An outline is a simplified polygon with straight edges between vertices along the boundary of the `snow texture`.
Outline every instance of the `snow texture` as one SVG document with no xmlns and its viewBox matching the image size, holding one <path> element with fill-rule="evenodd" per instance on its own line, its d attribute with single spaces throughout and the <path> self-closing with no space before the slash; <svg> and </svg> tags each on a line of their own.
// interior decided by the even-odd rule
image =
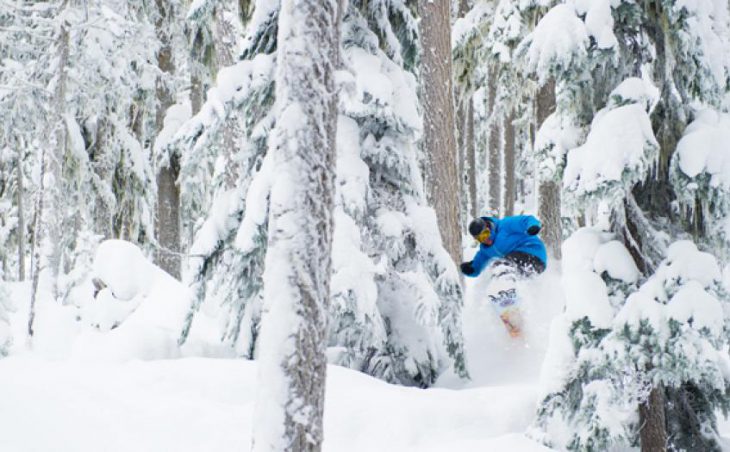
<svg viewBox="0 0 730 452">
<path fill-rule="evenodd" d="M 569 3 L 557 5 L 548 11 L 540 20 L 532 33 L 526 37 L 521 45 L 527 49 L 517 51 L 526 53 L 526 67 L 527 71 L 538 75 L 539 82 L 542 83 L 552 74 L 569 70 L 574 65 L 578 65 L 580 60 L 585 58 L 589 41 L 589 33 L 584 22 L 577 16 L 574 8 Z"/>
<path fill-rule="evenodd" d="M 585 144 L 569 151 L 567 163 L 564 174 L 564 187 L 579 195 L 594 192 L 603 186 L 611 186 L 613 182 L 620 186 L 632 186 L 649 167 L 651 154 L 658 146 L 647 113 L 640 104 L 630 104 L 610 110 L 602 110 L 595 116 Z"/>
<path fill-rule="evenodd" d="M 707 109 L 700 112 L 692 123 L 687 126 L 681 139 L 677 145 L 677 155 L 679 167 L 685 175 L 693 179 L 703 173 L 709 174 L 710 179 L 710 186 L 730 190 L 730 114 L 718 112 L 711 109 Z"/>
</svg>

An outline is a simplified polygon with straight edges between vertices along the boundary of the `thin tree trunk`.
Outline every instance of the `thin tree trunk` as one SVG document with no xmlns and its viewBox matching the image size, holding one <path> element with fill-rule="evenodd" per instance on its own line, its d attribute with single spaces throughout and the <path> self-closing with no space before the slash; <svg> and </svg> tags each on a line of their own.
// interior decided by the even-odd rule
<svg viewBox="0 0 730 452">
<path fill-rule="evenodd" d="M 22 145 L 16 141 L 17 147 L 17 165 L 16 169 L 17 187 L 18 224 L 18 277 L 19 281 L 25 281 L 25 210 L 23 198 L 24 190 L 24 178 L 22 166 Z"/>
<path fill-rule="evenodd" d="M 109 127 L 105 120 L 102 116 L 97 123 L 96 137 L 91 158 L 92 166 L 97 177 L 96 200 L 94 207 L 94 232 L 101 235 L 105 239 L 109 239 L 113 237 L 113 213 L 115 201 L 108 191 L 111 186 L 115 163 L 108 153 L 106 146 L 105 139 L 106 127 Z"/>
<path fill-rule="evenodd" d="M 472 218 L 477 218 L 479 211 L 479 205 L 477 191 L 476 147 L 474 133 L 474 110 L 472 100 L 469 99 L 467 107 L 466 123 L 465 128 L 465 137 L 466 143 L 465 147 L 468 166 L 467 174 L 468 180 L 469 206 L 469 210 Z"/>
<path fill-rule="evenodd" d="M 504 148 L 503 152 L 504 158 L 504 216 L 514 216 L 516 193 L 517 186 L 516 183 L 516 144 L 515 135 L 516 133 L 514 123 L 515 115 L 514 111 L 504 120 Z"/>
<path fill-rule="evenodd" d="M 257 419 L 254 429 L 253 452 L 320 451 L 323 439 L 323 419 L 326 363 L 327 318 L 331 272 L 337 113 L 337 96 L 333 75 L 339 64 L 339 6 L 336 0 L 283 0 L 279 17 L 276 81 L 277 125 L 270 138 L 269 151 L 279 175 L 272 185 L 270 196 L 269 233 L 264 279 L 264 298 L 269 309 L 264 314 L 259 351 L 260 378 L 266 378 L 265 384 L 261 383 L 256 403 Z"/>
<path fill-rule="evenodd" d="M 180 243 L 180 190 L 177 180 L 180 172 L 179 157 L 172 152 L 168 159 L 158 171 L 157 178 L 158 193 L 157 200 L 157 215 L 156 232 L 159 248 L 156 257 L 157 264 L 164 270 L 179 280 L 181 274 Z M 164 0 L 156 0 L 159 17 L 156 23 L 157 34 L 162 44 L 157 56 L 161 76 L 157 83 L 158 108 L 156 114 L 156 129 L 158 133 L 163 129 L 166 110 L 172 105 L 174 100 L 167 83 L 167 79 L 171 77 L 174 71 L 174 65 L 172 57 L 172 49 L 168 29 L 172 19 L 173 7 Z"/>
<path fill-rule="evenodd" d="M 459 193 L 461 185 L 457 172 L 457 162 L 458 154 L 456 149 L 450 35 L 450 3 L 446 0 L 419 0 L 418 5 L 421 18 L 420 37 L 423 51 L 421 63 L 421 78 L 424 118 L 423 146 L 427 156 L 426 179 L 426 187 L 429 204 L 435 209 L 444 246 L 455 262 L 461 262 L 461 235 L 459 217 Z"/>
<path fill-rule="evenodd" d="M 51 121 L 51 134 L 54 138 L 50 146 L 43 148 L 41 156 L 41 170 L 34 230 L 34 256 L 32 268 L 31 295 L 28 328 L 29 337 L 33 337 L 34 331 L 35 307 L 37 298 L 41 271 L 47 271 L 53 298 L 57 296 L 57 278 L 63 259 L 62 254 L 61 225 L 66 211 L 64 198 L 61 191 L 62 177 L 62 161 L 66 151 L 67 131 L 64 123 L 67 70 L 69 55 L 69 33 L 66 22 L 62 19 L 58 37 L 58 77 L 54 94 L 55 111 Z"/>
<path fill-rule="evenodd" d="M 538 191 L 538 215 L 543 225 L 541 236 L 545 243 L 548 251 L 556 260 L 561 258 L 562 233 L 561 214 L 560 208 L 561 204 L 561 191 L 560 182 L 552 179 L 540 180 Z M 555 94 L 555 80 L 551 78 L 538 90 L 536 102 L 536 125 L 538 130 L 543 124 L 547 117 L 553 113 L 556 107 Z"/>
<path fill-rule="evenodd" d="M 496 106 L 497 84 L 497 68 L 494 66 L 488 70 L 487 103 L 487 109 L 489 117 L 488 159 L 489 185 L 489 215 L 494 216 L 499 216 L 501 212 L 502 162 L 502 136 L 501 121 L 498 119 L 500 114 Z"/>
<path fill-rule="evenodd" d="M 653 388 L 650 393 L 648 399 L 639 406 L 640 432 L 641 452 L 663 452 L 667 451 L 667 442 L 666 423 L 664 407 L 664 391 L 662 386 L 658 386 Z"/>
</svg>

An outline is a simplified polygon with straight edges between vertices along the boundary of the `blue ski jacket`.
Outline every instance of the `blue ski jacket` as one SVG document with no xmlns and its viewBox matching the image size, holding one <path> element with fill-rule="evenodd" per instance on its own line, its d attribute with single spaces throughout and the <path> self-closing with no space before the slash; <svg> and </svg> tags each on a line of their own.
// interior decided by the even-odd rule
<svg viewBox="0 0 730 452">
<path fill-rule="evenodd" d="M 542 226 L 538 219 L 530 215 L 520 215 L 500 219 L 492 217 L 481 217 L 485 220 L 490 221 L 494 224 L 491 235 L 493 241 L 492 245 L 479 244 L 479 249 L 472 262 L 474 273 L 466 276 L 476 277 L 483 271 L 491 260 L 502 257 L 514 252 L 520 252 L 533 255 L 547 265 L 547 254 L 543 241 L 536 235 L 531 235 L 526 231 L 533 226 Z"/>
</svg>

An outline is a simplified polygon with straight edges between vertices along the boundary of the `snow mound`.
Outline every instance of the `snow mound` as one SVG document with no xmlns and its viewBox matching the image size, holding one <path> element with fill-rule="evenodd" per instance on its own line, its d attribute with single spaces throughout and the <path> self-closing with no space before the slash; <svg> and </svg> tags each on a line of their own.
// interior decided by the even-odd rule
<svg viewBox="0 0 730 452">
<path fill-rule="evenodd" d="M 639 270 L 629 252 L 621 242 L 613 240 L 609 242 L 601 245 L 596 252 L 594 259 L 593 267 L 598 274 L 602 274 L 605 271 L 611 278 L 623 281 L 629 283 L 634 283 L 638 281 L 640 274 Z"/>
<path fill-rule="evenodd" d="M 679 167 L 686 176 L 694 178 L 703 173 L 707 173 L 710 177 L 710 186 L 730 189 L 730 113 L 721 113 L 711 109 L 707 109 L 699 113 L 696 119 L 686 128 L 683 136 L 677 145 L 677 155 Z"/>
<path fill-rule="evenodd" d="M 93 275 L 106 286 L 96 294 L 95 300 L 85 308 L 83 318 L 96 328 L 81 331 L 75 339 L 71 355 L 73 359 L 110 361 L 138 359 L 155 359 L 177 357 L 181 353 L 176 343 L 190 306 L 191 295 L 186 287 L 164 271 L 147 260 L 139 248 L 129 242 L 121 240 L 108 240 L 99 244 L 93 264 Z"/>
</svg>

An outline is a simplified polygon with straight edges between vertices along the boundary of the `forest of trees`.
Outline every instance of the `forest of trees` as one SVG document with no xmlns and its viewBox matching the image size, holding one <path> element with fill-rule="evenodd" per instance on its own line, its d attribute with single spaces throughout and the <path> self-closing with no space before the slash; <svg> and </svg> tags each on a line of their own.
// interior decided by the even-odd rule
<svg viewBox="0 0 730 452">
<path fill-rule="evenodd" d="M 644 450 L 719 450 L 716 413 L 730 410 L 730 56 L 730 6 L 726 0 L 147 0 L 0 0 L 0 276 L 3 281 L 29 281 L 29 337 L 34 335 L 33 305 L 43 295 L 69 307 L 94 294 L 100 282 L 90 278 L 93 253 L 101 241 L 118 237 L 136 244 L 159 266 L 189 287 L 195 296 L 178 342 L 184 344 L 200 309 L 207 306 L 221 318 L 220 340 L 242 358 L 261 358 L 263 372 L 283 372 L 291 400 L 279 400 L 257 428 L 257 450 L 319 450 L 326 362 L 353 368 L 392 383 L 428 387 L 448 369 L 468 379 L 461 325 L 463 282 L 457 267 L 470 243 L 464 231 L 471 217 L 530 213 L 540 218 L 552 265 L 562 265 L 563 279 L 583 284 L 566 292 L 566 310 L 553 324 L 550 351 L 563 363 L 542 398 L 531 436 L 556 449 L 593 450 L 637 446 Z M 0 283 L 0 326 L 9 307 Z M 268 401 L 286 394 L 273 384 Z M 0 327 L 0 352 L 6 339 Z"/>
</svg>

